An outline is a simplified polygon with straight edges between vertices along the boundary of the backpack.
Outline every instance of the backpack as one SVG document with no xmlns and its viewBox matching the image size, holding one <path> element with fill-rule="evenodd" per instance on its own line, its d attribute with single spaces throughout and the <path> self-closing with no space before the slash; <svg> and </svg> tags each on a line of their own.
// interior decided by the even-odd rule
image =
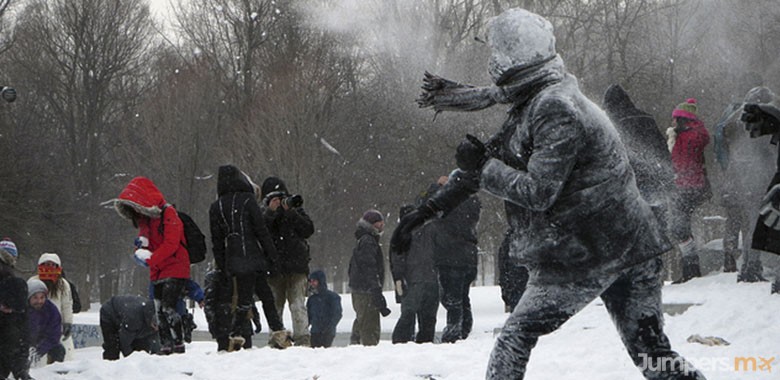
<svg viewBox="0 0 780 380">
<path fill-rule="evenodd" d="M 80 297 L 76 287 L 72 282 L 66 279 L 64 280 L 68 282 L 69 286 L 70 285 L 73 304 L 72 305 L 72 312 L 75 314 L 80 312 L 82 307 L 81 304 Z"/>
<path fill-rule="evenodd" d="M 187 244 L 181 244 L 188 250 L 190 263 L 195 264 L 205 260 L 207 249 L 205 236 L 192 218 L 187 214 L 181 211 L 177 210 L 176 211 L 183 225 L 184 234 Z M 165 205 L 161 212 L 160 234 L 163 234 L 164 228 L 162 216 L 165 210 L 170 205 Z"/>
</svg>

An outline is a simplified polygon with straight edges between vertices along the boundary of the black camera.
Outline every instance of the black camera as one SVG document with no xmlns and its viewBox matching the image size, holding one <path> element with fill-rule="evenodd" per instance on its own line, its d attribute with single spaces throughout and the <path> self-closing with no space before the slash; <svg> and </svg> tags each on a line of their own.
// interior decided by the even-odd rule
<svg viewBox="0 0 780 380">
<path fill-rule="evenodd" d="M 303 206 L 303 197 L 299 194 L 289 195 L 284 192 L 279 191 L 269 193 L 266 197 L 265 200 L 266 205 L 269 204 L 272 199 L 277 198 L 281 198 L 281 204 L 288 208 L 297 208 Z"/>
<path fill-rule="evenodd" d="M 0 86 L 0 97 L 2 97 L 6 102 L 10 103 L 15 101 L 17 96 L 16 91 L 14 88 L 6 86 Z"/>
</svg>

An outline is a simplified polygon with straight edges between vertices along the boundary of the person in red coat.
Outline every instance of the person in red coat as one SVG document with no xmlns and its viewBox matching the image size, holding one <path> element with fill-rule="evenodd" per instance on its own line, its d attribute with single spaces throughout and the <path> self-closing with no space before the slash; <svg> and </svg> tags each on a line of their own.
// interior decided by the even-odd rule
<svg viewBox="0 0 780 380">
<path fill-rule="evenodd" d="M 174 207 L 168 204 L 159 190 L 152 181 L 144 177 L 136 177 L 124 188 L 117 199 L 113 200 L 115 209 L 123 217 L 131 221 L 134 227 L 140 229 L 136 242 L 135 259 L 146 263 L 149 267 L 151 281 L 154 287 L 154 298 L 160 323 L 161 354 L 184 353 L 182 321 L 176 310 L 176 303 L 182 293 L 187 280 L 190 276 L 190 265 L 183 225 Z"/>
<path fill-rule="evenodd" d="M 674 201 L 674 206 L 671 233 L 677 243 L 682 256 L 682 276 L 677 282 L 685 282 L 693 278 L 701 276 L 698 252 L 691 228 L 691 218 L 695 209 L 711 198 L 712 194 L 705 167 L 704 149 L 709 144 L 710 138 L 708 131 L 697 115 L 697 104 L 695 99 L 691 98 L 676 107 L 672 113 L 673 125 L 667 132 L 670 138 L 672 164 L 675 172 L 675 184 L 679 194 Z"/>
</svg>

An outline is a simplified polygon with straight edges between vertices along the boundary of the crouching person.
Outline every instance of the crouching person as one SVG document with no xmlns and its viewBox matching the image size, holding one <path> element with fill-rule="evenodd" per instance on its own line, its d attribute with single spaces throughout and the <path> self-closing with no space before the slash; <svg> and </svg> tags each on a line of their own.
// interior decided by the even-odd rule
<svg viewBox="0 0 780 380">
<path fill-rule="evenodd" d="M 135 351 L 144 351 L 151 354 L 157 353 L 160 346 L 158 331 L 158 322 L 154 302 L 142 297 L 132 296 L 114 296 L 101 306 L 100 313 L 100 326 L 103 339 L 103 360 L 118 360 L 120 352 L 125 358 Z"/>
<path fill-rule="evenodd" d="M 64 361 L 65 349 L 60 341 L 62 334 L 62 319 L 57 308 L 48 298 L 48 289 L 42 281 L 37 279 L 31 279 L 27 281 L 28 293 L 28 305 L 30 349 L 30 361 L 32 367 Z"/>
<path fill-rule="evenodd" d="M 309 291 L 310 295 L 306 304 L 311 336 L 311 347 L 330 347 L 335 337 L 337 326 L 342 317 L 343 311 L 341 304 L 341 297 L 336 293 L 328 289 L 325 272 L 318 270 L 313 272 L 309 276 Z"/>
</svg>

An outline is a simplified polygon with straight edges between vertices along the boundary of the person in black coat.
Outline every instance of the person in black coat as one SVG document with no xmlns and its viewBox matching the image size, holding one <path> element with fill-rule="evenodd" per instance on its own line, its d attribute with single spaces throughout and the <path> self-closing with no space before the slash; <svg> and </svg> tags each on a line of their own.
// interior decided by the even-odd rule
<svg viewBox="0 0 780 380">
<path fill-rule="evenodd" d="M 381 213 L 375 210 L 367 210 L 358 222 L 355 233 L 356 243 L 348 268 L 349 286 L 352 292 L 352 302 L 356 315 L 352 333 L 362 345 L 368 346 L 378 345 L 381 327 L 379 315 L 386 316 L 390 314 L 386 301 L 382 293 L 382 288 L 384 281 L 384 261 L 379 241 L 385 225 L 384 218 Z"/>
<path fill-rule="evenodd" d="M 132 296 L 113 296 L 100 307 L 100 326 L 103 339 L 103 360 L 118 360 L 120 352 L 125 358 L 135 351 L 145 351 L 149 353 L 156 353 L 160 346 L 158 331 L 158 325 L 154 302 L 144 297 Z"/>
<path fill-rule="evenodd" d="M 330 347 L 335 337 L 337 325 L 342 317 L 341 297 L 336 293 L 328 289 L 326 275 L 322 270 L 313 271 L 309 276 L 309 292 L 311 294 L 307 300 L 306 304 L 311 336 L 311 347 Z"/>
<path fill-rule="evenodd" d="M 13 271 L 16 261 L 17 252 L 14 245 L 12 249 L 0 248 L 0 378 L 5 379 L 11 373 L 15 379 L 26 380 L 31 379 L 29 375 L 29 363 L 28 359 L 29 349 L 29 343 L 27 339 L 29 332 L 27 313 L 27 299 L 28 291 L 26 281 L 14 275 Z"/>
<path fill-rule="evenodd" d="M 467 338 L 472 328 L 473 322 L 469 293 L 471 284 L 476 278 L 478 261 L 477 230 L 481 208 L 480 200 L 476 195 L 472 195 L 455 208 L 442 214 L 441 218 L 434 219 L 430 224 L 432 225 L 434 262 L 438 275 L 440 290 L 440 302 L 447 311 L 447 321 L 441 337 L 442 342 L 453 343 L 458 340 Z M 429 191 L 431 196 L 449 181 L 446 177 L 442 177 Z M 421 206 L 428 199 L 423 199 L 419 202 Z"/>
<path fill-rule="evenodd" d="M 392 337 L 392 343 L 405 343 L 411 341 L 418 343 L 433 342 L 435 333 L 436 320 L 439 303 L 439 287 L 437 271 L 434 265 L 433 234 L 433 224 L 427 224 L 413 232 L 412 241 L 408 254 L 400 254 L 394 250 L 390 249 L 390 258 L 391 270 L 395 286 L 396 296 L 400 299 L 401 307 L 401 314 L 393 330 Z M 400 218 L 415 208 L 410 204 L 401 208 Z M 415 335 L 415 320 L 419 328 Z"/>
<path fill-rule="evenodd" d="M 268 229 L 271 234 L 279 256 L 279 261 L 275 266 L 268 281 L 274 296 L 277 310 L 281 320 L 285 303 L 287 303 L 291 313 L 293 325 L 293 338 L 297 346 L 308 346 L 310 339 L 307 312 L 305 303 L 307 283 L 309 271 L 310 251 L 307 239 L 314 234 L 314 224 L 302 206 L 303 202 L 302 196 L 289 193 L 285 183 L 280 178 L 272 176 L 265 179 L 262 185 L 260 196 L 265 207 L 264 214 Z"/>
<path fill-rule="evenodd" d="M 217 190 L 219 198 L 212 204 L 209 212 L 211 233 L 216 266 L 235 283 L 233 291 L 237 296 L 237 304 L 234 312 L 230 336 L 230 347 L 236 349 L 245 345 L 244 329 L 254 303 L 255 284 L 266 275 L 272 264 L 278 260 L 277 252 L 262 215 L 262 211 L 257 202 L 252 184 L 248 177 L 236 167 L 231 165 L 224 165 L 219 168 Z"/>
</svg>

